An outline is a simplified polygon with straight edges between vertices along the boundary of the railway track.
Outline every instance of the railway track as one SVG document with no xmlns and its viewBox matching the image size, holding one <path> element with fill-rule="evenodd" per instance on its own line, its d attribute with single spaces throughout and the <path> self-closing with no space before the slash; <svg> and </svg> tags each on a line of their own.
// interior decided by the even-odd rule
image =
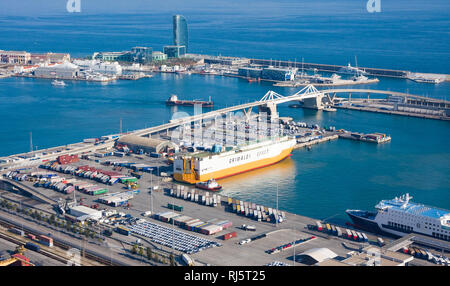
<svg viewBox="0 0 450 286">
<path fill-rule="evenodd" d="M 55 254 L 43 249 L 42 249 L 38 252 L 41 254 L 45 256 L 55 260 L 66 264 L 68 261 L 68 259 L 63 257 L 60 255 Z M 2 233 L 0 233 L 0 238 L 13 243 L 17 245 L 22 245 L 24 244 L 24 240 L 20 240 L 12 236 L 6 235 Z"/>
<path fill-rule="evenodd" d="M 95 254 L 88 250 L 82 250 L 81 257 L 90 260 L 94 261 L 106 266 L 123 266 L 124 264 L 119 263 L 106 257 L 101 257 Z M 0 218 L 0 225 L 8 229 L 11 228 L 22 228 L 28 233 L 32 234 L 36 236 L 41 235 L 42 233 L 20 226 Z M 70 260 L 68 258 L 48 251 L 44 249 L 41 249 L 40 253 L 48 257 L 64 263 L 66 263 Z M 64 250 L 68 250 L 73 248 L 73 245 L 63 242 L 54 239 L 53 245 Z M 0 237 L 17 244 L 24 244 L 24 242 L 19 240 L 16 238 L 2 234 L 0 234 Z"/>
</svg>

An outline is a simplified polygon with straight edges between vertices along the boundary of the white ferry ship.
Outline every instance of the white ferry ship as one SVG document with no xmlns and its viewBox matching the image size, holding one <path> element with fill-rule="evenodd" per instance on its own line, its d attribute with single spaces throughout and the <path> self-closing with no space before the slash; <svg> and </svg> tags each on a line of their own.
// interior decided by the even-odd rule
<svg viewBox="0 0 450 286">
<path fill-rule="evenodd" d="M 410 202 L 412 198 L 407 194 L 391 200 L 383 200 L 375 206 L 377 212 L 364 211 L 360 210 L 345 210 L 356 226 L 374 232 L 383 232 L 399 236 L 403 236 L 410 233 L 417 233 L 448 241 L 450 241 L 450 211 Z"/>
<path fill-rule="evenodd" d="M 285 136 L 246 145 L 218 151 L 219 152 L 200 152 L 177 156 L 174 160 L 174 179 L 178 181 L 193 184 L 210 180 L 211 179 L 219 179 L 274 164 L 284 159 L 291 154 L 291 152 L 296 143 L 297 139 Z"/>
</svg>

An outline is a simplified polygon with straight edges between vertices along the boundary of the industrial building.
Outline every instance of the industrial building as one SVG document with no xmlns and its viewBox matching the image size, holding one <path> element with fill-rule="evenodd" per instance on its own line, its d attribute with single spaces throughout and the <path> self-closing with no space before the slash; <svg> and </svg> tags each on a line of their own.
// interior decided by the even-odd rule
<svg viewBox="0 0 450 286">
<path fill-rule="evenodd" d="M 262 68 L 243 67 L 238 69 L 238 75 L 241 76 L 251 78 L 261 78 L 262 76 Z"/>
<path fill-rule="evenodd" d="M 150 153 L 154 152 L 158 153 L 162 152 L 166 152 L 170 150 L 178 151 L 178 146 L 172 142 L 166 140 L 162 140 L 153 138 L 144 137 L 133 135 L 127 135 L 120 138 L 117 142 L 117 144 L 125 145 L 131 150 L 136 153 L 139 153 L 141 149 L 144 153 Z"/>
<path fill-rule="evenodd" d="M 250 67 L 242 67 L 238 69 L 238 75 L 245 77 L 256 78 L 260 78 L 268 80 L 281 81 L 291 81 L 295 79 L 295 75 L 298 69 L 294 68 L 284 68 L 268 67 L 264 68 Z M 206 63 L 206 58 L 205 61 Z"/>
<path fill-rule="evenodd" d="M 80 69 L 77 65 L 67 62 L 63 62 L 65 63 L 46 66 L 40 67 L 35 70 L 34 73 L 35 77 L 50 78 L 70 79 L 77 78 L 79 75 Z"/>
<path fill-rule="evenodd" d="M 87 219 L 99 220 L 102 216 L 102 212 L 85 206 L 80 205 L 70 208 L 69 213 L 73 216 L 77 218 L 77 220 L 83 221 Z"/>
<path fill-rule="evenodd" d="M 163 49 L 164 54 L 166 54 L 168 58 L 176 58 L 183 57 L 186 53 L 186 47 L 184 46 L 175 45 L 172 45 L 168 46 L 164 46 Z"/>
</svg>

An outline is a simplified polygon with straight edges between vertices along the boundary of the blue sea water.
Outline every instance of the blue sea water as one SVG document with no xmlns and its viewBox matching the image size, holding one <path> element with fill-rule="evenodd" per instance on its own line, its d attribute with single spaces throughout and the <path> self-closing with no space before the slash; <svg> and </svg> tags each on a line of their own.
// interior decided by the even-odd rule
<svg viewBox="0 0 450 286">
<path fill-rule="evenodd" d="M 138 9 L 144 2 L 132 0 L 134 10 L 120 12 L 112 9 L 103 12 L 85 1 L 85 12 L 75 15 L 53 8 L 54 13 L 0 14 L 0 49 L 39 52 L 68 52 L 77 58 L 98 51 L 121 51 L 137 45 L 148 45 L 159 51 L 165 44 L 171 44 L 171 14 L 182 13 L 187 17 L 190 31 L 190 52 L 283 60 L 288 59 L 309 62 L 340 64 L 353 63 L 356 54 L 360 66 L 398 69 L 425 72 L 450 73 L 449 4 L 445 1 L 382 1 L 382 13 L 369 14 L 365 9 L 365 1 L 313 1 L 307 3 L 298 1 L 248 1 L 248 6 L 236 1 L 214 6 L 211 2 L 173 9 Z M 348 208 L 370 208 L 379 201 L 408 192 L 414 196 L 416 201 L 450 209 L 450 152 L 450 124 L 446 122 L 345 110 L 329 113 L 289 108 L 283 105 L 278 108 L 281 116 L 293 116 L 295 120 L 363 132 L 382 132 L 392 135 L 391 143 L 378 145 L 342 140 L 315 145 L 311 151 L 296 150 L 291 157 L 277 165 L 223 180 L 224 193 L 255 202 L 275 206 L 277 187 L 279 191 L 279 208 L 300 214 L 320 218 L 346 219 L 343 211 Z M 67 87 L 53 87 L 48 80 L 17 78 L 0 79 L 0 157 L 29 150 L 29 132 L 33 132 L 33 144 L 41 148 L 77 142 L 85 138 L 118 132 L 121 117 L 124 131 L 160 124 L 169 120 L 174 110 L 165 106 L 164 102 L 171 93 L 189 99 L 207 99 L 210 95 L 218 108 L 259 99 L 270 89 L 284 95 L 293 94 L 297 89 L 274 87 L 267 83 L 251 84 L 239 79 L 211 76 L 157 74 L 152 78 L 135 81 L 118 81 L 106 84 L 69 81 Z M 429 85 L 403 80 L 382 78 L 379 83 L 366 86 L 371 88 L 400 91 L 444 99 L 449 98 L 450 84 Z M 178 108 L 178 111 L 193 112 L 188 108 Z"/>
</svg>

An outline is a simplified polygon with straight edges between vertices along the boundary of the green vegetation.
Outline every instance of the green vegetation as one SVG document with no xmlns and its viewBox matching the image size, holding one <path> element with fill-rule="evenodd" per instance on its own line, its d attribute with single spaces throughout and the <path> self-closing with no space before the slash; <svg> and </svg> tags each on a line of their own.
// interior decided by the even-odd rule
<svg viewBox="0 0 450 286">
<path fill-rule="evenodd" d="M 152 255 L 153 255 L 152 251 L 150 247 L 147 247 L 146 250 L 147 255 L 147 259 L 152 260 Z"/>
</svg>

